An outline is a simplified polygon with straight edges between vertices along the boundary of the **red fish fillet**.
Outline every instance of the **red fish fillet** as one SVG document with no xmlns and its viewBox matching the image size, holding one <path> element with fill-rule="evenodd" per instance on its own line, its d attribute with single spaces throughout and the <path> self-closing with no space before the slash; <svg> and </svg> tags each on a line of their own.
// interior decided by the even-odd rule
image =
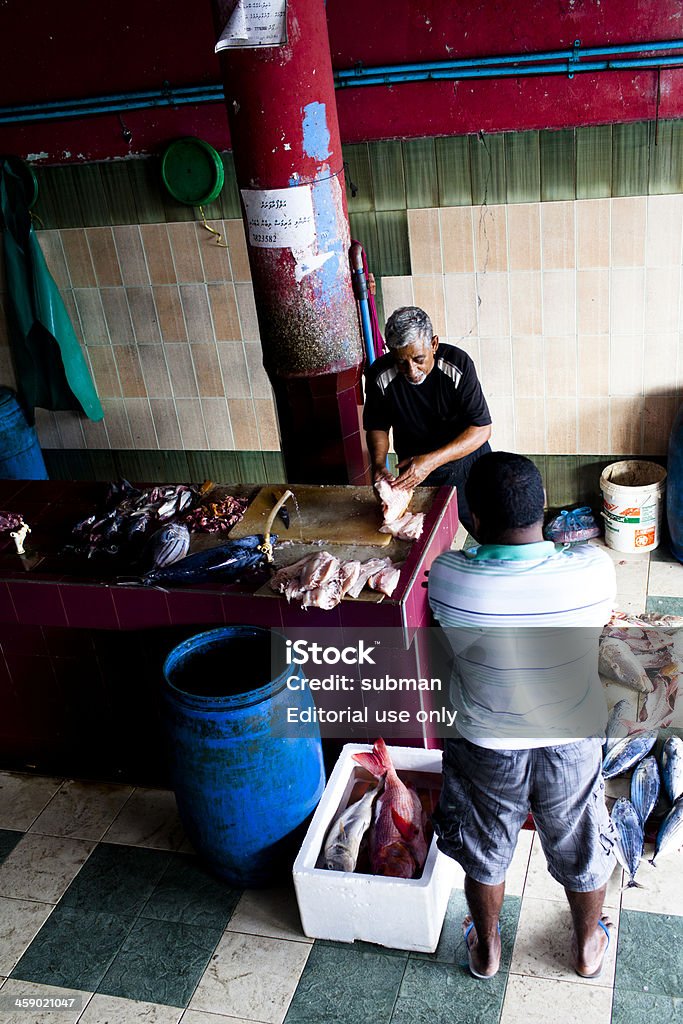
<svg viewBox="0 0 683 1024">
<path fill-rule="evenodd" d="M 407 509 L 413 495 L 413 490 L 392 486 L 386 479 L 380 479 L 374 485 L 382 503 L 384 524 L 392 523 L 403 516 Z"/>
</svg>

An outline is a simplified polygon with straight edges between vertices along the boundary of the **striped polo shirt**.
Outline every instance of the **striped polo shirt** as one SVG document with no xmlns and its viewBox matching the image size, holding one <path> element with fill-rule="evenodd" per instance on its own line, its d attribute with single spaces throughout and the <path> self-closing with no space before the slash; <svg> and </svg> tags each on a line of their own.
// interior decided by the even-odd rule
<svg viewBox="0 0 683 1024">
<path fill-rule="evenodd" d="M 484 545 L 466 552 L 445 552 L 434 561 L 429 574 L 429 601 L 435 617 L 445 632 L 454 654 L 451 700 L 457 713 L 456 724 L 459 734 L 474 743 L 497 749 L 519 749 L 560 744 L 603 733 L 606 716 L 604 695 L 598 674 L 598 637 L 610 617 L 617 592 L 614 565 L 606 553 L 588 543 L 566 548 L 546 541 L 520 545 Z"/>
</svg>

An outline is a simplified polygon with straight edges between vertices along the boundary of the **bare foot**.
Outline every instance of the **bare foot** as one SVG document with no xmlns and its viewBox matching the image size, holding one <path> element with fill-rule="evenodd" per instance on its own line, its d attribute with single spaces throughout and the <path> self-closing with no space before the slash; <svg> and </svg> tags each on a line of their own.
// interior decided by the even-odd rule
<svg viewBox="0 0 683 1024">
<path fill-rule="evenodd" d="M 603 915 L 594 934 L 587 942 L 582 957 L 578 956 L 575 938 L 573 944 L 575 960 L 575 970 L 578 975 L 584 978 L 598 978 L 602 971 L 605 957 L 609 944 L 613 923 L 607 915 Z"/>
<path fill-rule="evenodd" d="M 496 931 L 495 937 L 488 949 L 482 948 L 484 944 L 479 942 L 472 920 L 471 916 L 467 914 L 462 923 L 463 933 L 467 950 L 470 973 L 476 978 L 487 979 L 494 977 L 499 970 L 501 954 L 501 943 L 499 930 Z"/>
</svg>

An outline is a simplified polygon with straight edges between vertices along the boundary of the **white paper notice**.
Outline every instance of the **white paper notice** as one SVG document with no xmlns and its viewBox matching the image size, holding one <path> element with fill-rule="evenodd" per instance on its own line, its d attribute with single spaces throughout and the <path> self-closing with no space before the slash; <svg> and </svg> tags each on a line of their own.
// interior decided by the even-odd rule
<svg viewBox="0 0 683 1024">
<path fill-rule="evenodd" d="M 246 212 L 250 244 L 255 247 L 276 248 L 288 248 L 299 251 L 311 250 L 315 240 L 315 226 L 311 185 L 302 185 L 288 188 L 267 190 L 254 190 L 242 189 L 241 193 Z"/>
<path fill-rule="evenodd" d="M 215 53 L 234 47 L 250 47 L 282 45 L 287 42 L 286 25 L 286 0 L 238 0 L 215 47 Z"/>
</svg>

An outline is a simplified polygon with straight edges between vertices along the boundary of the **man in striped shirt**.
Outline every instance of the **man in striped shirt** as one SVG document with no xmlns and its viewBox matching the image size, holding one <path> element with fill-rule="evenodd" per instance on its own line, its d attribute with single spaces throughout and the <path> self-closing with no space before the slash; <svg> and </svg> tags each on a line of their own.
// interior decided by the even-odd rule
<svg viewBox="0 0 683 1024">
<path fill-rule="evenodd" d="M 440 849 L 460 862 L 466 874 L 465 891 L 471 913 L 464 923 L 470 970 L 476 977 L 491 978 L 498 970 L 501 946 L 498 925 L 507 872 L 521 827 L 531 809 L 552 877 L 565 887 L 574 926 L 574 968 L 583 977 L 598 976 L 609 941 L 611 921 L 601 915 L 606 883 L 615 865 L 612 826 L 605 807 L 600 748 L 607 712 L 597 670 L 599 632 L 610 616 L 616 594 L 615 567 L 606 553 L 588 544 L 565 549 L 542 538 L 544 496 L 541 476 L 531 460 L 507 452 L 486 453 L 470 471 L 467 494 L 479 547 L 466 552 L 449 551 L 436 558 L 429 575 L 429 603 L 453 650 L 452 702 L 456 710 L 457 737 L 445 741 L 443 789 L 433 819 Z"/>
<path fill-rule="evenodd" d="M 466 352 L 454 346 L 440 343 L 433 331 L 431 320 L 424 310 L 413 306 L 397 309 L 386 322 L 385 337 L 389 352 L 367 367 L 365 404 L 363 419 L 374 482 L 384 477 L 393 486 L 410 489 L 420 484 L 432 486 L 449 485 L 457 488 L 459 517 L 469 530 L 470 524 L 464 489 L 469 469 L 479 457 L 490 450 L 491 417 L 472 360 Z M 396 478 L 385 468 L 389 448 L 389 432 L 392 428 L 401 474 Z"/>
</svg>

